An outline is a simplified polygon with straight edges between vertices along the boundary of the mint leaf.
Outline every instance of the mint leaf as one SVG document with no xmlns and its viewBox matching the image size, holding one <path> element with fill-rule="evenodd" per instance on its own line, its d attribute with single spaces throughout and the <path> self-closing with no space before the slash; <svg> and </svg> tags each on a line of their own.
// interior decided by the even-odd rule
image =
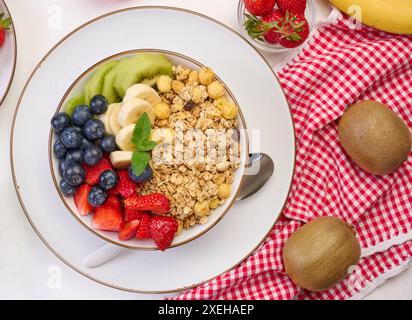
<svg viewBox="0 0 412 320">
<path fill-rule="evenodd" d="M 140 176 L 144 171 L 148 164 L 150 160 L 150 156 L 148 152 L 135 151 L 132 156 L 132 164 L 131 162 L 133 172 L 135 175 Z"/>
<path fill-rule="evenodd" d="M 139 118 L 136 124 L 133 134 L 132 140 L 133 144 L 137 146 L 140 142 L 147 141 L 150 137 L 152 126 L 151 122 L 146 112 L 139 117 Z"/>
<path fill-rule="evenodd" d="M 149 162 L 151 157 L 149 151 L 151 151 L 156 147 L 157 143 L 153 141 L 150 141 L 150 137 L 152 128 L 152 124 L 147 113 L 143 113 L 138 120 L 134 129 L 132 140 L 132 143 L 137 147 L 132 156 L 132 170 L 135 175 L 139 176 L 143 173 Z"/>
<path fill-rule="evenodd" d="M 136 147 L 138 151 L 147 151 L 145 152 L 152 151 L 157 145 L 157 143 L 156 142 L 147 140 L 148 141 L 142 141 L 137 144 Z"/>
</svg>

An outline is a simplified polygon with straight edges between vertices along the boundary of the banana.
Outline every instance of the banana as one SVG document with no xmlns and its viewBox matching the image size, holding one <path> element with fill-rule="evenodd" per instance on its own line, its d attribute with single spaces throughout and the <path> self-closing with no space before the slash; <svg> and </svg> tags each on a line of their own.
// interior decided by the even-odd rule
<svg viewBox="0 0 412 320">
<path fill-rule="evenodd" d="M 139 98 L 145 100 L 151 104 L 153 107 L 161 102 L 161 99 L 159 95 L 156 91 L 156 90 L 149 86 L 150 85 L 139 83 L 141 84 L 136 84 L 132 86 L 126 91 L 126 95 L 124 97 L 123 102 L 126 102 L 135 98 Z"/>
<path fill-rule="evenodd" d="M 342 11 L 350 15 L 364 24 L 378 29 L 384 31 L 399 34 L 412 34 L 412 0 L 330 0 L 330 2 Z"/>
<path fill-rule="evenodd" d="M 111 131 L 113 135 L 117 135 L 120 131 L 122 128 L 122 127 L 118 122 L 118 116 L 120 112 L 121 108 L 121 104 L 119 103 L 117 104 L 115 104 L 109 118 L 108 116 L 108 118 L 110 130 Z"/>
<path fill-rule="evenodd" d="M 136 98 L 123 102 L 118 117 L 118 122 L 121 126 L 125 127 L 131 124 L 136 124 L 137 120 L 143 113 L 147 113 L 152 124 L 154 123 L 156 115 L 155 110 L 150 103 L 145 100 L 139 98 Z"/>
<path fill-rule="evenodd" d="M 134 132 L 135 124 L 132 124 L 128 126 L 123 128 L 119 131 L 119 132 L 115 137 L 116 143 L 121 150 L 126 151 L 134 151 L 135 147 L 132 142 L 133 132 Z"/>
<path fill-rule="evenodd" d="M 105 130 L 107 134 L 113 134 L 110 124 L 110 117 L 113 111 L 117 104 L 110 104 L 105 114 L 99 115 L 98 119 L 100 119 L 103 123 L 105 126 Z"/>
<path fill-rule="evenodd" d="M 118 169 L 124 169 L 128 167 L 131 163 L 131 161 L 133 153 L 132 151 L 115 151 L 110 154 L 110 159 L 113 166 Z"/>
<path fill-rule="evenodd" d="M 153 131 L 151 138 L 151 140 L 156 142 L 159 144 L 168 143 L 172 143 L 175 137 L 175 133 L 173 129 L 167 128 L 161 128 Z"/>
</svg>

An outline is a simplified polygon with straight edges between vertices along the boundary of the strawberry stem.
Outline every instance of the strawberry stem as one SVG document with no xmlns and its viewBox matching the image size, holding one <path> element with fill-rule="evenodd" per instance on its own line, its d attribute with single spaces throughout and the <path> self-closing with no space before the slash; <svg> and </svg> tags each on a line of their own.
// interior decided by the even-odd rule
<svg viewBox="0 0 412 320">
<path fill-rule="evenodd" d="M 279 28 L 278 24 L 277 22 L 269 23 L 264 22 L 257 17 L 249 14 L 245 14 L 245 17 L 248 19 L 244 22 L 244 26 L 248 33 L 251 38 L 256 39 L 256 38 L 262 40 L 262 36 L 264 35 L 270 30 L 274 28 Z"/>
<path fill-rule="evenodd" d="M 9 17 L 5 19 L 3 19 L 4 15 L 4 13 L 1 13 L 0 16 L 0 28 L 7 30 L 10 30 L 10 28 L 12 21 L 10 17 Z"/>
<path fill-rule="evenodd" d="M 299 33 L 303 31 L 303 27 L 304 27 L 306 23 L 305 21 L 297 22 L 296 23 L 297 17 L 296 15 L 290 15 L 289 11 L 286 11 L 285 18 L 284 22 L 281 28 L 279 28 L 276 32 L 280 33 L 283 37 L 291 41 L 297 42 L 302 40 L 301 34 Z"/>
</svg>

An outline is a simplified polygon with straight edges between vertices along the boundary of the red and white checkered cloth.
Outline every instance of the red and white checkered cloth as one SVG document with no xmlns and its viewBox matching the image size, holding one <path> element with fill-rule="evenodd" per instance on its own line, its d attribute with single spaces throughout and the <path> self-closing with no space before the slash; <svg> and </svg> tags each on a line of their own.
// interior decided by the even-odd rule
<svg viewBox="0 0 412 320">
<path fill-rule="evenodd" d="M 241 265 L 205 284 L 181 294 L 177 299 L 337 299 L 358 298 L 364 296 L 387 278 L 395 275 L 405 268 L 412 254 L 412 153 L 404 165 L 392 175 L 378 177 L 362 171 L 346 156 L 339 143 L 337 133 L 337 121 L 347 106 L 359 100 L 372 99 L 386 104 L 407 122 L 412 129 L 412 37 L 391 35 L 363 26 L 354 26 L 348 19 L 341 17 L 335 21 L 319 27 L 308 44 L 296 58 L 279 72 L 279 77 L 290 103 L 296 128 L 297 142 L 297 160 L 293 188 L 283 215 L 264 244 Z M 363 249 L 363 257 L 358 267 L 343 281 L 333 288 L 321 293 L 312 293 L 296 287 L 284 273 L 282 258 L 282 248 L 289 236 L 307 221 L 322 215 L 337 216 L 354 225 Z"/>
</svg>

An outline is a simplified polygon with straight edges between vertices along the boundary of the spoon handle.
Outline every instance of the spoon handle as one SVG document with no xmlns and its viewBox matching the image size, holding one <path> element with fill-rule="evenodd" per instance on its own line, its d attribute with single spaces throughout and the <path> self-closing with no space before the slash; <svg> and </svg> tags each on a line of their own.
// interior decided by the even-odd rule
<svg viewBox="0 0 412 320">
<path fill-rule="evenodd" d="M 97 249 L 88 255 L 83 259 L 83 265 L 88 268 L 94 268 L 99 266 L 107 262 L 116 257 L 120 254 L 126 251 L 126 249 L 122 247 L 111 244 L 107 244 Z"/>
</svg>

